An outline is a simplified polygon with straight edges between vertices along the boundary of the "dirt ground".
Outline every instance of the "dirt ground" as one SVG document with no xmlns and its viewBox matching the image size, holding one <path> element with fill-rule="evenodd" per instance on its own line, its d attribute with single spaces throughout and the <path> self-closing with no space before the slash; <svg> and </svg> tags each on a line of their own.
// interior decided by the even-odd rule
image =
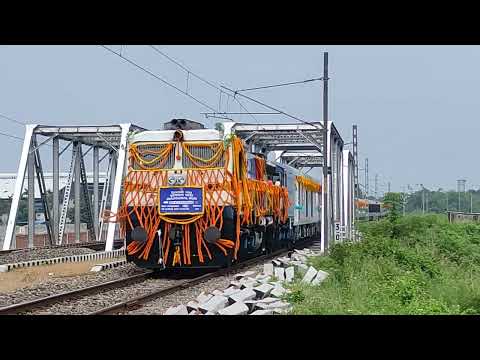
<svg viewBox="0 0 480 360">
<path fill-rule="evenodd" d="M 50 265 L 46 265 L 12 270 L 4 273 L 0 273 L 0 293 L 3 293 L 30 286 L 43 282 L 47 279 L 73 277 L 88 274 L 94 275 L 94 273 L 89 271 L 94 265 L 123 260 L 123 258 L 117 258 L 113 259 L 101 259 L 92 261 L 82 262 L 63 263 Z"/>
</svg>

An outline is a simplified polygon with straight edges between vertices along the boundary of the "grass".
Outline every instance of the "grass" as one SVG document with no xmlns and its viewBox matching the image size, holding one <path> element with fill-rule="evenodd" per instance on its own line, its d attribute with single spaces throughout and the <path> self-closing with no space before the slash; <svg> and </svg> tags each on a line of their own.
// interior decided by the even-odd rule
<svg viewBox="0 0 480 360">
<path fill-rule="evenodd" d="M 480 224 L 449 224 L 445 216 L 439 215 L 410 215 L 392 221 L 386 220 L 361 224 L 360 229 L 363 234 L 363 242 L 336 244 L 331 249 L 329 255 L 310 259 L 311 264 L 316 268 L 329 272 L 330 276 L 318 286 L 307 286 L 297 281 L 290 286 L 292 291 L 286 299 L 294 305 L 293 314 L 480 314 Z"/>
</svg>

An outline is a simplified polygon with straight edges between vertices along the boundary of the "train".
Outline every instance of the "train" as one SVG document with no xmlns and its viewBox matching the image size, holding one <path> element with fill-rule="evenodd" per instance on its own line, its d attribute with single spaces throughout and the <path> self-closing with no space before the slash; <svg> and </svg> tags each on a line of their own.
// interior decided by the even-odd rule
<svg viewBox="0 0 480 360">
<path fill-rule="evenodd" d="M 321 202 L 321 185 L 315 178 L 305 175 L 298 169 L 285 164 L 269 160 L 264 154 L 248 151 L 244 140 L 237 136 L 232 128 L 235 123 L 222 123 L 221 129 L 211 129 L 198 122 L 186 119 L 174 119 L 163 124 L 163 129 L 132 132 L 128 135 L 127 162 L 119 211 L 112 216 L 120 225 L 121 234 L 125 239 L 127 261 L 135 263 L 139 267 L 156 270 L 214 268 L 227 267 L 236 263 L 285 248 L 291 248 L 299 241 L 320 236 Z"/>
<path fill-rule="evenodd" d="M 368 199 L 359 199 L 356 201 L 357 217 L 360 220 L 366 220 L 370 221 L 377 220 L 383 218 L 388 215 L 389 209 L 389 205 L 382 202 L 377 201 Z"/>
</svg>

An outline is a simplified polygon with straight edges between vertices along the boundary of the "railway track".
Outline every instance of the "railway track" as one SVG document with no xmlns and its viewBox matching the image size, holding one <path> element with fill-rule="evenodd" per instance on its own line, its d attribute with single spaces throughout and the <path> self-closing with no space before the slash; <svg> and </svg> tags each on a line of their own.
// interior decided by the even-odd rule
<svg viewBox="0 0 480 360">
<path fill-rule="evenodd" d="M 125 313 L 138 308 L 151 301 L 179 291 L 214 278 L 237 272 L 243 268 L 255 265 L 289 252 L 289 249 L 283 249 L 272 253 L 254 258 L 238 264 L 186 280 L 181 280 L 173 278 L 157 278 L 152 271 L 100 284 L 15 304 L 0 308 L 0 315 L 13 314 L 79 314 L 100 315 Z M 308 240 L 297 244 L 295 248 L 308 246 L 313 240 Z M 138 295 L 132 298 L 132 294 Z M 118 299 L 123 299 L 119 303 Z"/>
<path fill-rule="evenodd" d="M 135 283 L 144 281 L 152 276 L 153 272 L 146 272 L 144 273 L 135 275 L 124 278 L 90 286 L 75 290 L 53 295 L 3 307 L 0 308 L 0 315 L 12 314 L 16 314 L 38 310 L 41 310 L 50 305 L 59 303 L 63 301 L 68 301 L 80 297 L 84 297 L 95 294 L 98 294 L 104 291 L 124 287 Z"/>
<path fill-rule="evenodd" d="M 202 275 L 198 277 L 188 280 L 186 280 L 172 286 L 160 289 L 154 291 L 116 304 L 90 313 L 90 315 L 103 315 L 124 314 L 132 310 L 137 310 L 144 304 L 156 299 L 158 299 L 200 283 L 204 282 L 213 278 L 226 275 L 230 273 L 237 272 L 241 269 L 265 262 L 266 261 L 284 254 L 290 252 L 290 249 L 283 249 L 269 254 L 254 258 L 227 268 L 221 269 L 212 273 Z M 313 242 L 313 240 L 307 240 L 296 245 L 295 248 L 301 247 L 299 248 L 305 247 Z"/>
</svg>

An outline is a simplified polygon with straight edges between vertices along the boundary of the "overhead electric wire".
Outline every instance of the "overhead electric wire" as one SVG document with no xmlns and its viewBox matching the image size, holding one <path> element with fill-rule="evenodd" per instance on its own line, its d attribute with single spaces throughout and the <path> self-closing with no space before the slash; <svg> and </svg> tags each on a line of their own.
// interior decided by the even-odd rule
<svg viewBox="0 0 480 360">
<path fill-rule="evenodd" d="M 259 87 L 251 88 L 236 90 L 235 93 L 236 94 L 240 92 L 250 91 L 264 89 L 277 87 L 286 86 L 292 85 L 299 84 L 316 81 L 323 80 L 323 77 L 319 78 L 316 78 L 293 82 L 277 84 L 275 85 L 271 85 Z"/>
<path fill-rule="evenodd" d="M 8 120 L 14 123 L 24 126 L 27 124 L 11 117 L 5 116 L 7 115 L 0 114 L 0 117 Z M 4 132 L 0 132 L 0 135 L 14 139 L 23 141 L 24 139 L 20 137 L 10 134 Z"/>
<path fill-rule="evenodd" d="M 238 94 L 238 92 L 232 90 L 224 86 L 220 86 L 220 89 L 218 86 L 196 74 L 179 62 L 163 52 L 159 50 L 153 45 L 148 45 L 153 49 L 159 54 L 163 56 L 200 80 L 208 84 L 228 96 L 232 96 L 247 113 L 247 114 L 251 115 L 254 120 L 259 123 L 258 119 L 255 118 L 239 101 L 236 97 L 237 94 L 249 100 L 266 107 L 279 113 L 296 120 L 310 125 L 318 128 L 318 126 L 310 122 L 306 121 L 280 110 L 274 108 L 266 104 L 242 94 Z M 268 87 L 281 86 L 288 85 L 298 83 L 303 83 L 312 81 L 323 80 L 323 77 L 321 78 L 308 79 L 303 81 L 267 86 Z M 234 94 L 233 96 L 222 90 L 222 88 L 226 89 Z M 251 89 L 245 89 L 239 91 L 249 90 Z"/>
<path fill-rule="evenodd" d="M 258 125 L 260 125 L 259 120 L 254 116 L 253 115 L 253 114 L 249 112 L 243 104 L 235 97 L 234 98 L 238 103 L 243 110 L 248 114 L 256 121 Z"/>
<path fill-rule="evenodd" d="M 206 79 L 196 74 L 179 62 L 152 45 L 148 45 L 155 51 L 180 67 L 189 74 L 191 74 L 200 80 L 216 89 L 230 97 L 231 96 L 237 101 L 242 109 L 244 109 L 259 125 L 259 120 L 252 115 L 236 97 L 237 94 L 249 100 L 286 116 L 314 127 L 319 128 L 317 125 L 292 115 L 245 95 L 235 92 L 235 91 L 224 86 L 219 87 Z M 132 61 L 103 45 L 101 45 L 106 49 L 151 75 L 185 95 L 189 96 L 194 100 L 209 108 L 212 111 L 216 112 L 216 110 L 195 98 L 179 88 L 156 75 Z M 234 94 L 233 96 L 222 90 L 222 88 L 227 90 Z M 303 82 L 314 81 L 318 79 L 310 79 L 302 81 Z"/>
<path fill-rule="evenodd" d="M 201 114 L 208 115 L 244 115 L 248 114 L 259 115 L 276 115 L 281 113 L 275 112 L 248 112 L 250 113 L 242 112 L 214 112 L 212 113 L 203 113 Z"/>
<path fill-rule="evenodd" d="M 6 133 L 0 132 L 0 135 L 11 138 L 23 141 L 25 139 Z"/>
<path fill-rule="evenodd" d="M 222 88 L 214 84 L 210 81 L 196 74 L 182 64 L 165 53 L 158 49 L 154 46 L 152 45 L 148 45 L 153 49 L 159 54 L 163 56 L 180 67 L 188 73 L 207 84 L 216 89 L 220 91 L 220 94 L 224 94 L 228 96 L 229 98 L 232 97 L 237 101 L 242 109 L 244 109 L 245 113 L 251 116 L 257 123 L 258 125 L 259 121 L 240 103 L 240 101 L 233 96 L 222 90 Z M 215 114 L 218 114 L 218 112 L 214 111 Z"/>
<path fill-rule="evenodd" d="M 167 85 L 171 87 L 195 101 L 205 107 L 215 112 L 217 110 L 212 107 L 204 102 L 196 98 L 174 85 L 157 75 L 153 73 L 149 70 L 144 67 L 125 57 L 107 47 L 108 46 L 100 45 L 104 48 L 114 54 L 118 56 L 122 59 L 133 65 L 153 77 Z"/>
<path fill-rule="evenodd" d="M 288 117 L 292 118 L 301 122 L 312 126 L 318 128 L 318 126 L 317 125 L 307 121 L 294 116 L 287 113 L 272 106 L 266 104 L 262 102 L 245 95 L 240 93 L 236 94 L 237 95 L 241 96 L 251 101 L 268 108 L 274 111 L 276 111 Z M 224 86 L 221 87 L 233 92 L 231 93 L 235 93 L 235 91 Z M 237 100 L 235 95 L 234 98 L 238 101 L 238 98 Z"/>
<path fill-rule="evenodd" d="M 211 86 L 223 93 L 224 93 L 229 96 L 231 96 L 223 91 L 218 85 L 216 85 L 202 77 L 196 74 L 179 62 L 163 52 L 155 47 L 154 45 L 148 45 L 158 53 L 166 58 L 180 67 L 188 73 L 192 75 L 198 79 Z"/>
<path fill-rule="evenodd" d="M 0 114 L 0 117 L 6 119 L 10 121 L 18 124 L 23 126 L 26 125 L 25 123 L 12 118 L 4 115 L 2 114 Z"/>
</svg>

